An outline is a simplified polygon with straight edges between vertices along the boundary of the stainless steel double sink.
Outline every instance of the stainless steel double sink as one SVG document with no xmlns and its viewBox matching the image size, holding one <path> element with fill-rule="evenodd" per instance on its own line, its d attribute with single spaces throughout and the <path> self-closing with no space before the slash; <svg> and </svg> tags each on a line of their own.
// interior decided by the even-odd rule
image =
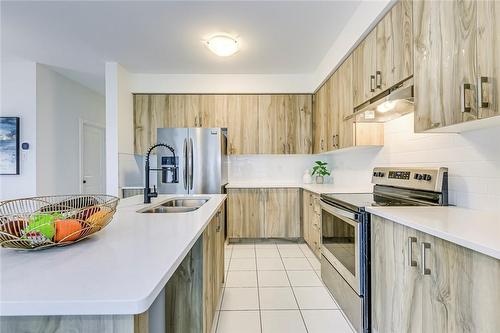
<svg viewBox="0 0 500 333">
<path fill-rule="evenodd" d="M 209 199 L 207 198 L 172 198 L 163 202 L 152 207 L 147 207 L 142 209 L 137 212 L 141 213 L 183 213 L 195 211 L 205 204 Z"/>
</svg>

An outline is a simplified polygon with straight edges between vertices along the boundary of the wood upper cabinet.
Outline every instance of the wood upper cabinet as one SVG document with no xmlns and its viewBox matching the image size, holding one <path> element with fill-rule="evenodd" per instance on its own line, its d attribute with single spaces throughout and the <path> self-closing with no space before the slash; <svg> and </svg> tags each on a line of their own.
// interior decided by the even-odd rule
<svg viewBox="0 0 500 333">
<path fill-rule="evenodd" d="M 487 1 L 477 1 L 477 72 L 476 87 L 478 94 L 478 118 L 484 118 L 500 115 L 500 17 L 500 1 L 487 0 Z"/>
<path fill-rule="evenodd" d="M 376 61 L 376 30 L 372 30 L 367 36 L 352 53 L 353 71 L 352 81 L 353 91 L 353 104 L 355 107 L 363 103 L 372 97 L 375 93 L 375 83 Z"/>
<path fill-rule="evenodd" d="M 264 95 L 258 97 L 259 103 L 258 110 L 259 124 L 258 139 L 259 153 L 264 154 L 283 154 L 287 153 L 287 112 L 288 96 L 284 95 Z"/>
<path fill-rule="evenodd" d="M 262 189 L 228 189 L 227 214 L 228 238 L 261 238 L 265 237 L 264 210 Z"/>
<path fill-rule="evenodd" d="M 476 80 L 477 20 L 477 1 L 413 1 L 414 53 L 415 59 L 414 73 L 415 93 L 415 131 L 419 132 L 477 119 L 476 93 L 473 87 Z M 498 53 L 494 59 L 498 59 Z"/>
<path fill-rule="evenodd" d="M 328 148 L 327 146 L 328 126 L 328 116 L 331 111 L 331 98 L 330 85 L 327 81 L 316 93 L 314 96 L 313 107 L 313 153 L 317 154 L 318 153 L 326 152 Z"/>
<path fill-rule="evenodd" d="M 500 322 L 498 311 L 500 304 L 500 260 L 482 254 L 427 234 L 415 230 L 385 219 L 372 215 L 371 224 L 372 228 L 371 235 L 372 263 L 371 270 L 372 284 L 372 330 L 376 332 L 497 332 Z"/>
<path fill-rule="evenodd" d="M 184 104 L 185 110 L 185 127 L 202 127 L 201 120 L 201 104 L 200 106 L 201 99 L 201 95 L 181 95 L 184 100 L 185 106 Z"/>
<path fill-rule="evenodd" d="M 271 188 L 267 189 L 263 189 L 264 195 L 265 236 L 267 238 L 297 238 L 301 236 L 300 219 L 300 193 L 298 188 L 280 188 L 278 189 Z"/>
<path fill-rule="evenodd" d="M 308 94 L 309 95 L 288 95 L 287 101 L 288 99 L 289 106 L 286 108 L 287 112 L 287 132 L 287 154 L 312 154 L 313 131 L 312 100 L 312 95 Z"/>
<path fill-rule="evenodd" d="M 257 154 L 259 151 L 259 114 L 258 107 L 259 103 L 257 95 L 228 95 L 228 154 Z"/>
<path fill-rule="evenodd" d="M 327 146 L 327 151 L 331 151 L 335 150 L 339 148 L 339 143 L 340 123 L 341 119 L 340 115 L 341 111 L 340 98 L 340 93 L 341 85 L 344 85 L 339 80 L 339 75 L 338 70 L 329 78 L 329 80 L 324 84 L 328 84 L 330 93 L 329 100 L 329 109 L 327 109 L 326 120 L 328 125 L 327 130 L 326 138 Z"/>
<path fill-rule="evenodd" d="M 413 75 L 413 15 L 412 0 L 399 0 L 390 12 L 391 22 L 391 39 L 392 55 L 393 59 L 392 63 L 392 67 L 389 72 L 390 83 L 389 87 L 408 78 Z"/>
<path fill-rule="evenodd" d="M 394 6 L 358 46 L 353 52 L 352 56 L 353 58 L 353 106 L 357 107 L 375 96 L 409 77 L 413 74 L 413 60 L 412 11 L 411 0 L 402 0 L 397 2 Z"/>
<path fill-rule="evenodd" d="M 353 112 L 352 87 L 352 57 L 348 57 L 336 72 L 336 88 L 337 86 L 336 101 L 334 104 L 338 110 L 338 119 L 339 126 L 338 147 L 343 148 L 350 147 L 355 145 L 354 136 L 353 119 L 344 120 L 345 117 L 351 115 Z"/>
<path fill-rule="evenodd" d="M 306 154 L 312 152 L 312 99 L 311 95 L 259 95 L 259 153 L 264 154 Z"/>
<path fill-rule="evenodd" d="M 212 128 L 226 128 L 228 125 L 228 95 L 200 95 L 200 121 L 201 127 Z"/>
<path fill-rule="evenodd" d="M 394 6 L 376 26 L 376 56 L 375 79 L 375 95 L 410 77 L 413 73 L 413 61 L 412 6 L 412 0 L 399 0 Z"/>
</svg>

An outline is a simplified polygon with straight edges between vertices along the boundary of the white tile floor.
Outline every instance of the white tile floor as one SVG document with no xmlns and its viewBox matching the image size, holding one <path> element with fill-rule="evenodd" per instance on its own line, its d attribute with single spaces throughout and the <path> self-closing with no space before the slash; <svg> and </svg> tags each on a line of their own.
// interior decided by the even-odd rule
<svg viewBox="0 0 500 333">
<path fill-rule="evenodd" d="M 290 244 L 258 243 L 256 244 L 238 244 L 226 245 L 225 252 L 225 259 L 226 281 L 216 326 L 216 333 L 350 333 L 354 332 L 333 298 L 322 282 L 320 276 L 320 263 L 313 253 L 306 244 Z"/>
</svg>

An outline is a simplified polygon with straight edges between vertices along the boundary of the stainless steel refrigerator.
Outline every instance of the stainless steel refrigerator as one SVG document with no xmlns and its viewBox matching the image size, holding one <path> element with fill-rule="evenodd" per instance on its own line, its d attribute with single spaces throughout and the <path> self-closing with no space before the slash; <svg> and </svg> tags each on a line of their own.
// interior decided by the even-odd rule
<svg viewBox="0 0 500 333">
<path fill-rule="evenodd" d="M 163 168 L 177 168 L 177 182 L 171 183 L 172 179 L 162 179 L 162 173 L 158 173 L 158 193 L 163 194 L 209 194 L 224 193 L 224 188 L 227 183 L 227 145 L 226 130 L 219 128 L 157 128 L 157 143 L 164 143 L 173 147 L 175 151 L 176 155 L 175 159 L 169 154 L 162 155 L 162 149 L 158 153 L 158 167 Z"/>
</svg>

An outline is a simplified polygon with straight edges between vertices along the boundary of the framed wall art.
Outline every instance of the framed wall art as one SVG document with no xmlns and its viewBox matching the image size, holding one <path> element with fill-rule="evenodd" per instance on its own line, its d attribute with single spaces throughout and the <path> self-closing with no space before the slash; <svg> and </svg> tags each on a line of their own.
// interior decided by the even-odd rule
<svg viewBox="0 0 500 333">
<path fill-rule="evenodd" d="M 19 117 L 0 117 L 0 175 L 18 175 L 20 170 L 19 165 L 19 159 L 20 141 L 19 137 L 20 121 Z"/>
</svg>

